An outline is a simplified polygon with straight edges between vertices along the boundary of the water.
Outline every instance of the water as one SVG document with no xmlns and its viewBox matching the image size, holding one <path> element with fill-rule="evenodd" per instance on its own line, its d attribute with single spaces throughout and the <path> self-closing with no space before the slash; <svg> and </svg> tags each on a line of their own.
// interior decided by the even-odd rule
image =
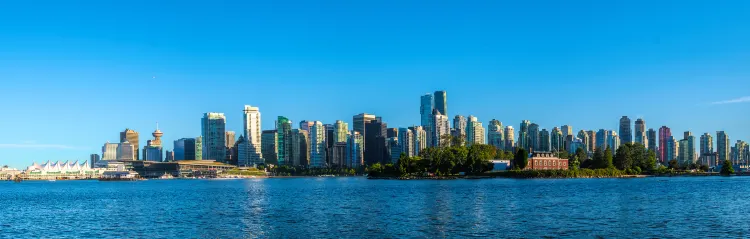
<svg viewBox="0 0 750 239">
<path fill-rule="evenodd" d="M 739 238 L 750 237 L 750 193 L 750 177 L 686 177 L 681 178 L 609 179 L 525 180 L 510 179 L 422 181 L 369 180 L 362 178 L 309 178 L 230 180 L 154 180 L 134 182 L 64 181 L 50 182 L 0 182 L 0 238 L 326 238 L 465 238 L 469 237 L 514 238 L 564 237 L 569 238 L 651 238 Z"/>
</svg>

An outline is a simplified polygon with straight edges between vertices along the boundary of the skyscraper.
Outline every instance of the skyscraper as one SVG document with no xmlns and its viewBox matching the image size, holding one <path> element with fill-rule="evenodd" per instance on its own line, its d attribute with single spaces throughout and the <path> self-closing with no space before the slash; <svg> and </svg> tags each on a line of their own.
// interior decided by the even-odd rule
<svg viewBox="0 0 750 239">
<path fill-rule="evenodd" d="M 471 142 L 469 141 L 472 141 L 471 137 L 469 136 L 470 132 L 468 132 L 469 127 L 471 127 L 471 126 L 467 120 L 466 117 L 460 115 L 456 115 L 453 120 L 453 136 L 459 138 L 462 143 L 467 144 Z"/>
<path fill-rule="evenodd" d="M 529 146 L 530 150 L 537 151 L 541 151 L 539 135 L 540 133 L 539 129 L 539 125 L 535 123 L 533 123 L 529 125 L 528 133 L 529 137 Z"/>
<path fill-rule="evenodd" d="M 488 129 L 488 144 L 489 144 L 493 146 L 497 149 L 504 150 L 505 148 L 505 143 L 502 124 L 499 120 L 493 119 L 489 122 Z"/>
<path fill-rule="evenodd" d="M 588 149 L 589 152 L 593 152 L 596 150 L 597 146 L 597 136 L 595 131 L 594 130 L 586 131 L 589 138 Z"/>
<path fill-rule="evenodd" d="M 406 153 L 407 156 L 411 157 L 415 156 L 414 153 L 414 138 L 413 134 L 411 130 L 407 128 L 399 128 L 398 136 L 398 140 L 397 141 L 399 145 L 400 148 L 400 152 Z"/>
<path fill-rule="evenodd" d="M 130 161 L 135 160 L 135 154 L 136 150 L 133 144 L 126 140 L 125 142 L 122 142 L 118 144 L 117 149 L 117 160 L 122 161 Z"/>
<path fill-rule="evenodd" d="M 591 141 L 588 134 L 585 130 L 580 130 L 578 133 L 577 137 L 580 139 L 581 139 L 582 148 L 584 151 L 588 151 L 589 147 L 589 146 L 591 143 Z M 575 151 L 572 151 L 571 154 L 575 153 Z M 577 148 L 576 149 L 577 151 Z"/>
<path fill-rule="evenodd" d="M 196 138 L 180 138 L 182 139 L 175 140 L 173 149 L 174 155 L 175 160 L 200 160 L 202 159 L 196 156 L 196 150 L 200 150 L 198 149 L 201 148 L 196 146 Z"/>
<path fill-rule="evenodd" d="M 347 142 L 348 128 L 348 124 L 343 121 L 339 120 L 337 120 L 334 125 L 334 133 L 333 142 L 336 143 L 338 142 L 345 143 Z"/>
<path fill-rule="evenodd" d="M 749 162 L 748 161 L 748 151 L 749 147 L 747 142 L 741 140 L 737 140 L 734 147 L 733 159 L 731 160 L 735 163 L 733 164 L 738 164 L 743 166 L 747 166 Z"/>
<path fill-rule="evenodd" d="M 235 143 L 233 147 L 236 151 L 237 152 L 232 154 L 236 155 L 237 160 L 236 165 L 240 167 L 249 167 L 253 166 L 253 163 L 248 159 L 250 158 L 249 151 L 249 144 L 247 140 L 242 133 L 239 138 Z"/>
<path fill-rule="evenodd" d="M 202 149 L 204 159 L 217 160 L 215 161 L 224 162 L 226 158 L 227 145 L 226 144 L 226 133 L 225 129 L 226 119 L 223 113 L 219 113 L 209 112 L 210 113 L 205 113 L 202 119 L 202 128 L 203 150 Z"/>
<path fill-rule="evenodd" d="M 243 129 L 247 146 L 248 158 L 243 160 L 247 161 L 248 165 L 252 165 L 263 164 L 264 162 L 261 151 L 262 151 L 262 139 L 261 118 L 261 114 L 258 107 L 253 107 L 249 105 L 245 105 L 243 111 Z"/>
<path fill-rule="evenodd" d="M 719 160 L 719 164 L 723 163 L 726 160 L 730 160 L 729 156 L 730 154 L 730 140 L 728 135 L 723 131 L 717 131 L 717 151 Z"/>
<path fill-rule="evenodd" d="M 362 137 L 366 139 L 367 137 L 367 132 L 365 132 L 365 124 L 366 124 L 376 119 L 375 115 L 364 113 L 363 113 L 353 116 L 353 131 L 359 132 Z M 363 146 L 363 150 L 366 150 L 366 142 Z"/>
<path fill-rule="evenodd" d="M 546 152 L 550 152 L 551 150 L 551 137 L 550 132 L 546 129 L 542 129 L 540 133 L 539 142 L 539 151 Z"/>
<path fill-rule="evenodd" d="M 386 141 L 387 137 L 387 124 L 384 123 L 380 117 L 376 117 L 376 118 L 366 123 L 363 136 L 364 138 L 364 161 L 366 165 L 371 165 L 375 163 L 379 163 L 383 164 L 387 163 L 388 155 Z"/>
<path fill-rule="evenodd" d="M 484 128 L 482 124 L 477 118 L 473 116 L 469 116 L 469 120 L 467 130 L 467 145 L 480 144 L 485 144 L 485 139 Z"/>
<path fill-rule="evenodd" d="M 671 129 L 666 126 L 662 126 L 659 130 L 659 151 L 658 153 L 659 159 L 662 164 L 666 164 L 670 160 L 668 156 L 669 156 L 669 148 L 668 148 L 671 141 L 673 141 L 671 131 Z"/>
<path fill-rule="evenodd" d="M 714 152 L 713 145 L 713 137 L 708 133 L 704 133 L 700 138 L 700 154 L 701 156 L 712 153 Z"/>
<path fill-rule="evenodd" d="M 310 162 L 310 153 L 311 145 L 309 139 L 310 139 L 308 131 L 303 129 L 292 129 L 291 134 L 291 145 L 292 165 L 295 166 L 308 166 Z"/>
<path fill-rule="evenodd" d="M 685 145 L 680 144 L 680 150 L 686 154 L 684 155 L 680 155 L 683 157 L 683 161 L 690 162 L 688 163 L 693 163 L 696 158 L 695 149 L 695 138 L 692 133 L 693 132 L 687 131 L 684 134 Z M 685 146 L 685 148 L 681 147 Z"/>
<path fill-rule="evenodd" d="M 99 154 L 91 154 L 90 157 L 90 164 L 93 168 L 96 164 L 100 159 L 100 158 Z"/>
<path fill-rule="evenodd" d="M 350 168 L 358 168 L 364 166 L 364 161 L 363 159 L 364 155 L 363 151 L 364 139 L 362 135 L 357 131 L 353 131 L 347 139 L 347 162 L 348 160 L 347 166 Z"/>
<path fill-rule="evenodd" d="M 446 117 L 448 117 L 447 99 L 447 95 L 446 91 L 435 91 L 434 94 L 434 109 L 436 109 L 442 115 Z"/>
<path fill-rule="evenodd" d="M 429 129 L 432 121 L 432 112 L 434 107 L 433 106 L 433 96 L 429 93 L 422 96 L 421 95 L 420 102 L 421 126 L 425 129 Z"/>
<path fill-rule="evenodd" d="M 658 154 L 657 145 L 657 135 L 656 131 L 652 128 L 651 127 L 648 131 L 647 136 L 648 145 L 648 149 L 653 151 Z"/>
<path fill-rule="evenodd" d="M 135 149 L 135 153 L 134 151 L 135 159 L 133 160 L 140 160 L 139 141 L 139 133 L 131 129 L 127 128 L 122 132 L 120 132 L 120 143 L 127 142 L 129 142 Z"/>
<path fill-rule="evenodd" d="M 226 151 L 225 158 L 224 162 L 228 164 L 237 165 L 237 158 L 238 158 L 236 145 L 237 147 L 237 142 L 236 133 L 233 131 L 225 131 L 225 135 L 224 140 L 225 138 Z"/>
<path fill-rule="evenodd" d="M 106 142 L 102 148 L 102 160 L 117 160 L 117 157 L 119 144 L 115 143 L 112 143 Z"/>
<path fill-rule="evenodd" d="M 292 122 L 287 118 L 283 116 L 278 116 L 276 123 L 277 137 L 277 159 L 280 166 L 286 165 L 290 166 L 293 165 L 293 157 L 292 153 L 293 149 L 292 134 Z"/>
<path fill-rule="evenodd" d="M 649 145 L 646 128 L 646 122 L 642 118 L 638 118 L 635 122 L 635 143 L 638 143 L 646 147 Z"/>
<path fill-rule="evenodd" d="M 631 121 L 627 116 L 623 116 L 620 120 L 619 129 L 620 142 L 624 144 L 633 142 L 632 130 L 631 125 Z M 616 150 L 613 147 L 612 151 Z"/>
<path fill-rule="evenodd" d="M 678 141 L 679 148 L 678 159 L 678 163 L 683 166 L 689 166 L 692 162 L 692 158 L 689 157 L 689 153 L 687 152 L 689 148 L 687 139 L 683 139 Z"/>
<path fill-rule="evenodd" d="M 278 164 L 277 151 L 278 153 L 278 139 L 276 130 L 263 130 L 261 138 L 261 150 L 264 161 L 264 163 L 271 164 Z"/>
<path fill-rule="evenodd" d="M 616 152 L 616 151 L 620 146 L 622 142 L 620 137 L 618 137 L 618 135 L 616 131 L 613 130 L 609 132 L 608 145 L 610 148 L 613 154 Z"/>
<path fill-rule="evenodd" d="M 554 127 L 551 132 L 550 143 L 551 141 L 551 151 L 554 152 L 561 152 L 565 150 L 564 147 L 564 138 L 563 131 L 561 131 L 558 127 Z"/>
<path fill-rule="evenodd" d="M 609 146 L 610 132 L 609 130 L 599 129 L 596 135 L 596 148 L 601 148 L 602 151 L 607 150 L 605 149 Z"/>
<path fill-rule="evenodd" d="M 569 125 L 564 125 L 561 127 L 561 131 L 562 133 L 563 139 L 566 139 L 568 135 L 573 135 L 573 127 Z"/>
<path fill-rule="evenodd" d="M 431 146 L 434 147 L 440 147 L 449 146 L 450 142 L 444 142 L 443 136 L 450 134 L 450 130 L 449 121 L 448 117 L 439 112 L 436 108 L 433 111 L 433 120 L 431 124 L 433 128 L 430 132 L 431 134 L 431 141 L 432 139 Z"/>
<path fill-rule="evenodd" d="M 518 147 L 526 149 L 528 151 L 532 151 L 534 150 L 530 148 L 530 142 L 529 144 L 530 139 L 529 132 L 529 127 L 531 123 L 529 120 L 523 120 L 521 124 L 520 125 L 520 129 L 518 133 Z"/>
<path fill-rule="evenodd" d="M 514 132 L 514 128 L 511 126 L 507 126 L 505 129 L 505 150 L 508 151 L 514 151 L 514 144 L 515 146 L 514 137 L 515 139 Z"/>
<path fill-rule="evenodd" d="M 429 142 L 428 140 L 427 133 L 423 128 L 422 126 L 412 126 L 414 127 L 409 127 L 413 134 L 413 142 L 414 140 L 413 147 L 414 145 L 413 152 L 414 156 L 419 156 L 422 150 L 428 147 Z"/>
<path fill-rule="evenodd" d="M 319 121 L 314 121 L 311 128 L 310 135 L 310 151 L 311 149 L 310 158 L 310 166 L 319 168 L 326 167 L 326 150 L 327 144 L 325 141 L 325 129 L 323 123 Z"/>
</svg>

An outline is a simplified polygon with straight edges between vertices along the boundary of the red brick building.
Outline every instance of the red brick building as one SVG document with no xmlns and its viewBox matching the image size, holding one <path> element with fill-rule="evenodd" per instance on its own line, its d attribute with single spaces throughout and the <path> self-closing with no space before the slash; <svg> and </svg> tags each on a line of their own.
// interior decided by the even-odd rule
<svg viewBox="0 0 750 239">
<path fill-rule="evenodd" d="M 529 158 L 527 167 L 524 169 L 533 170 L 568 170 L 568 159 L 561 159 L 555 156 L 554 153 L 548 152 L 534 152 L 530 158 Z"/>
</svg>

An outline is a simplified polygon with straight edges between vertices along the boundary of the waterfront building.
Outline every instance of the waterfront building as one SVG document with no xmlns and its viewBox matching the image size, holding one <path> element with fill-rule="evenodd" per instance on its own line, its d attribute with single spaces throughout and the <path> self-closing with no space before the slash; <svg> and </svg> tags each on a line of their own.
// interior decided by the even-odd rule
<svg viewBox="0 0 750 239">
<path fill-rule="evenodd" d="M 135 154 L 136 150 L 133 144 L 126 140 L 125 142 L 122 142 L 118 144 L 117 149 L 117 160 L 122 161 L 131 161 L 136 160 L 136 156 Z"/>
<path fill-rule="evenodd" d="M 638 143 L 646 147 L 649 145 L 646 128 L 646 122 L 642 118 L 638 118 L 635 122 L 635 127 L 634 131 L 635 133 L 635 143 Z"/>
<path fill-rule="evenodd" d="M 348 162 L 346 167 L 353 168 L 359 168 L 364 166 L 364 149 L 363 151 L 364 143 L 364 138 L 358 131 L 353 131 L 349 136 L 347 140 L 347 155 L 346 157 Z"/>
<path fill-rule="evenodd" d="M 348 129 L 348 124 L 343 121 L 337 119 L 334 125 L 334 132 L 333 142 L 336 143 L 346 143 L 347 139 Z"/>
<path fill-rule="evenodd" d="M 395 165 L 398 160 L 400 157 L 402 151 L 401 150 L 401 146 L 399 145 L 398 138 L 396 137 L 390 137 L 386 139 L 387 151 L 388 151 L 387 155 L 389 156 L 389 162 L 387 161 L 386 163 L 391 163 Z"/>
<path fill-rule="evenodd" d="M 568 159 L 561 159 L 557 157 L 554 153 L 550 152 L 534 152 L 528 160 L 528 166 L 523 170 L 568 170 Z"/>
<path fill-rule="evenodd" d="M 560 152 L 564 150 L 564 138 L 563 133 L 558 127 L 554 127 L 551 132 L 551 136 L 550 140 L 551 144 L 551 151 L 554 152 Z"/>
<path fill-rule="evenodd" d="M 365 125 L 370 122 L 374 121 L 377 117 L 375 115 L 364 113 L 362 113 L 357 115 L 353 116 L 353 131 L 359 132 L 362 136 L 366 138 L 367 137 L 367 133 L 365 129 Z M 366 143 L 363 147 L 363 151 L 366 147 Z"/>
<path fill-rule="evenodd" d="M 620 142 L 624 144 L 633 142 L 632 130 L 631 125 L 631 121 L 627 116 L 623 116 L 620 120 L 619 129 L 619 136 Z M 615 150 L 617 149 L 613 149 L 613 151 Z"/>
<path fill-rule="evenodd" d="M 692 158 L 689 157 L 688 150 L 688 141 L 687 139 L 683 139 L 678 141 L 678 147 L 679 153 L 677 154 L 678 156 L 678 160 L 679 165 L 683 166 L 689 166 L 692 162 Z"/>
<path fill-rule="evenodd" d="M 700 138 L 700 155 L 704 155 L 709 154 L 714 152 L 713 145 L 713 137 L 708 133 L 704 133 Z"/>
<path fill-rule="evenodd" d="M 734 149 L 733 160 L 734 164 L 743 165 L 745 166 L 748 165 L 748 143 L 744 141 L 740 140 L 737 140 L 735 144 Z"/>
<path fill-rule="evenodd" d="M 654 151 L 658 156 L 659 152 L 657 149 L 657 135 L 656 131 L 652 128 L 651 127 L 648 131 L 647 136 L 648 145 L 648 149 Z"/>
<path fill-rule="evenodd" d="M 90 165 L 94 165 L 101 159 L 99 155 L 100 154 L 91 154 L 90 157 Z"/>
<path fill-rule="evenodd" d="M 666 126 L 662 126 L 659 130 L 659 153 L 658 151 L 659 160 L 663 165 L 667 164 L 671 158 L 668 157 L 670 149 L 668 146 L 671 141 L 674 141 L 670 138 L 672 138 L 671 129 Z"/>
<path fill-rule="evenodd" d="M 681 156 L 684 160 L 682 161 L 689 161 L 690 163 L 694 163 L 696 158 L 695 145 L 695 136 L 693 136 L 692 132 L 688 131 L 684 132 L 684 140 L 686 140 L 685 145 L 680 144 L 681 153 L 681 155 L 683 151 L 686 154 Z M 682 147 L 684 146 L 685 148 Z"/>
<path fill-rule="evenodd" d="M 578 133 L 577 137 L 581 139 L 583 147 L 581 148 L 586 152 L 588 152 L 589 146 L 591 142 L 591 141 L 588 134 L 585 130 L 580 130 Z M 572 151 L 571 154 L 575 153 L 575 151 Z"/>
<path fill-rule="evenodd" d="M 561 125 L 561 130 L 563 139 L 565 139 L 569 136 L 567 135 L 573 135 L 573 127 L 569 125 L 563 125 L 562 127 Z"/>
<path fill-rule="evenodd" d="M 253 107 L 249 105 L 245 105 L 243 111 L 243 131 L 248 149 L 244 149 L 248 152 L 247 157 L 242 159 L 247 162 L 247 165 L 254 165 L 263 164 L 264 162 L 262 155 L 262 139 L 261 118 L 261 114 L 258 107 Z"/>
<path fill-rule="evenodd" d="M 310 167 L 322 168 L 327 166 L 326 161 L 326 151 L 327 143 L 325 140 L 325 129 L 323 123 L 319 121 L 313 121 L 311 129 L 310 134 Z"/>
<path fill-rule="evenodd" d="M 99 177 L 103 173 L 102 169 L 93 169 L 87 160 L 80 164 L 78 161 L 70 162 L 69 161 L 63 162 L 58 161 L 54 163 L 49 161 L 45 163 L 40 165 L 35 162 L 25 170 L 23 174 L 21 174 L 24 180 L 62 179 L 94 179 Z"/>
<path fill-rule="evenodd" d="M 597 135 L 595 131 L 594 130 L 586 131 L 589 138 L 588 147 L 589 152 L 595 152 L 595 151 L 597 147 Z"/>
<path fill-rule="evenodd" d="M 413 155 L 415 156 L 419 156 L 422 150 L 428 147 L 429 144 L 428 139 L 427 133 L 422 126 L 414 126 L 409 128 L 412 131 L 413 135 L 414 146 Z"/>
<path fill-rule="evenodd" d="M 539 147 L 538 151 L 543 152 L 551 152 L 551 137 L 550 132 L 546 129 L 542 129 L 539 135 Z"/>
<path fill-rule="evenodd" d="M 376 117 L 375 119 L 370 121 L 365 124 L 364 145 L 363 149 L 364 151 L 364 161 L 366 165 L 371 165 L 377 163 L 386 164 L 389 160 L 390 156 L 388 155 L 387 142 L 387 124 L 382 121 L 382 118 Z"/>
<path fill-rule="evenodd" d="M 303 129 L 291 129 L 291 143 L 290 148 L 292 159 L 291 166 L 308 166 L 310 161 L 310 148 L 311 146 L 309 140 L 309 132 Z"/>
<path fill-rule="evenodd" d="M 133 145 L 135 149 L 134 154 L 135 155 L 134 160 L 140 160 L 139 141 L 139 133 L 131 129 L 127 128 L 122 132 L 120 132 L 120 143 L 128 142 Z"/>
<path fill-rule="evenodd" d="M 718 157 L 718 153 L 714 152 L 703 154 L 702 154 L 700 159 L 700 163 L 709 167 L 710 168 L 715 168 L 720 165 L 722 165 L 722 162 L 719 162 Z"/>
<path fill-rule="evenodd" d="M 540 145 L 540 139 L 539 135 L 540 133 L 539 129 L 539 125 L 535 123 L 533 123 L 529 125 L 528 133 L 529 137 L 529 147 L 530 151 L 542 151 Z"/>
<path fill-rule="evenodd" d="M 442 115 L 446 117 L 448 117 L 447 96 L 447 95 L 446 91 L 435 91 L 434 94 L 434 102 L 433 106 L 435 110 L 436 110 Z"/>
<path fill-rule="evenodd" d="M 412 130 L 411 130 L 407 128 L 399 128 L 398 137 L 397 141 L 399 144 L 400 150 L 401 152 L 406 153 L 407 156 L 411 157 L 415 156 L 414 151 L 414 136 Z"/>
<path fill-rule="evenodd" d="M 291 166 L 294 162 L 292 152 L 293 147 L 292 140 L 292 128 L 291 126 L 292 122 L 287 118 L 282 116 L 278 116 L 276 123 L 277 133 L 277 159 L 280 166 L 286 165 Z"/>
<path fill-rule="evenodd" d="M 251 160 L 252 156 L 249 154 L 251 154 L 250 150 L 251 150 L 250 144 L 248 140 L 244 135 L 240 135 L 239 139 L 236 142 L 236 146 L 235 146 L 237 153 L 236 152 L 237 158 L 237 164 L 235 164 L 239 167 L 251 167 L 255 166 L 255 161 Z"/>
<path fill-rule="evenodd" d="M 226 130 L 224 140 L 225 138 L 226 151 L 225 158 L 223 162 L 228 164 L 237 165 L 238 158 L 237 151 L 237 147 L 236 149 L 237 144 L 236 133 L 233 131 L 227 131 Z"/>
<path fill-rule="evenodd" d="M 102 160 L 117 160 L 118 158 L 118 150 L 119 144 L 115 143 L 112 143 L 106 142 L 102 148 Z"/>
<path fill-rule="evenodd" d="M 450 142 L 445 142 L 447 141 L 442 139 L 444 135 L 449 135 L 450 131 L 449 120 L 447 116 L 442 114 L 436 108 L 433 112 L 433 116 L 431 124 L 433 128 L 430 133 L 431 133 L 431 141 L 432 139 L 431 146 L 434 147 L 445 147 L 450 145 Z"/>
<path fill-rule="evenodd" d="M 515 146 L 514 139 L 514 128 L 511 126 L 507 126 L 505 129 L 505 150 L 508 151 L 514 151 L 514 144 Z"/>
<path fill-rule="evenodd" d="M 200 137 L 196 138 L 182 138 L 174 141 L 174 145 L 173 149 L 174 155 L 174 160 L 203 160 L 200 156 L 201 147 L 199 144 Z"/>
<path fill-rule="evenodd" d="M 278 164 L 277 152 L 278 150 L 278 139 L 276 130 L 263 130 L 261 138 L 261 153 L 265 163 Z"/>
<path fill-rule="evenodd" d="M 500 150 L 505 150 L 505 142 L 502 123 L 499 120 L 493 119 L 489 122 L 488 129 L 488 144 L 489 144 Z"/>
<path fill-rule="evenodd" d="M 717 134 L 717 151 L 719 159 L 720 162 L 724 162 L 725 160 L 729 160 L 730 148 L 730 140 L 728 135 L 723 131 L 717 131 L 716 136 Z"/>
<path fill-rule="evenodd" d="M 678 143 L 672 135 L 665 140 L 665 146 L 664 150 L 665 154 L 664 159 L 664 164 L 668 164 L 668 162 L 674 159 L 677 159 L 678 153 L 679 152 L 677 147 L 679 147 Z"/>
<path fill-rule="evenodd" d="M 472 139 L 469 135 L 472 133 L 468 131 L 471 129 L 469 128 L 473 126 L 471 125 L 470 124 L 470 119 L 468 122 L 466 117 L 460 115 L 456 115 L 453 120 L 453 128 L 454 130 L 452 134 L 455 137 L 459 138 L 461 143 L 465 145 L 469 143 L 473 140 Z M 472 115 L 468 118 L 471 119 Z"/>
<path fill-rule="evenodd" d="M 330 166 L 338 168 L 347 167 L 346 162 L 347 164 L 347 142 L 335 142 L 331 148 L 330 153 L 331 163 L 330 161 Z"/>
<path fill-rule="evenodd" d="M 482 124 L 477 118 L 473 116 L 469 116 L 469 120 L 468 125 L 466 132 L 467 137 L 468 141 L 467 140 L 467 145 L 480 144 L 485 144 L 485 139 L 484 128 Z"/>
<path fill-rule="evenodd" d="M 208 112 L 210 113 L 205 113 L 202 119 L 201 135 L 203 140 L 203 159 L 214 160 L 221 162 L 225 162 L 227 149 L 226 140 L 226 119 L 223 113 Z"/>
</svg>

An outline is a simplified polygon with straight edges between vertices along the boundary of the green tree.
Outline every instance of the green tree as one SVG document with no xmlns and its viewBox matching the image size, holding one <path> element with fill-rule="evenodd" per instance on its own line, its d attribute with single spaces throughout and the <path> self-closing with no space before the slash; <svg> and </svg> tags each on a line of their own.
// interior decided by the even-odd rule
<svg viewBox="0 0 750 239">
<path fill-rule="evenodd" d="M 406 155 L 406 153 L 401 153 L 397 163 L 398 167 L 399 174 L 403 176 L 407 176 L 410 172 L 411 166 L 411 158 Z"/>
<path fill-rule="evenodd" d="M 523 169 L 527 166 L 528 162 L 528 153 L 526 150 L 526 149 L 518 147 L 520 148 L 516 151 L 514 161 L 514 167 L 516 167 L 519 169 Z"/>
<path fill-rule="evenodd" d="M 623 145 L 616 150 L 616 153 L 613 162 L 614 166 L 620 170 L 625 170 L 630 169 L 633 165 L 633 160 L 634 158 L 632 150 L 632 145 L 628 143 Z"/>
<path fill-rule="evenodd" d="M 720 173 L 723 176 L 730 176 L 735 173 L 732 163 L 728 160 L 725 160 L 722 165 L 722 167 Z"/>
<path fill-rule="evenodd" d="M 613 157 L 611 148 L 608 146 L 606 150 L 604 152 L 604 163 L 603 168 L 608 168 L 613 167 Z"/>
<path fill-rule="evenodd" d="M 571 158 L 568 152 L 564 150 L 558 153 L 558 157 L 561 159 L 571 159 Z"/>
<path fill-rule="evenodd" d="M 679 169 L 678 161 L 673 159 L 668 162 L 668 164 L 670 169 Z"/>
<path fill-rule="evenodd" d="M 579 148 L 576 149 L 575 156 L 578 161 L 582 163 L 588 160 L 588 155 L 585 149 L 579 147 Z"/>
<path fill-rule="evenodd" d="M 594 153 L 593 160 L 592 164 L 593 168 L 606 168 L 606 164 L 604 161 L 604 152 L 602 148 L 601 147 L 597 147 Z"/>
</svg>

